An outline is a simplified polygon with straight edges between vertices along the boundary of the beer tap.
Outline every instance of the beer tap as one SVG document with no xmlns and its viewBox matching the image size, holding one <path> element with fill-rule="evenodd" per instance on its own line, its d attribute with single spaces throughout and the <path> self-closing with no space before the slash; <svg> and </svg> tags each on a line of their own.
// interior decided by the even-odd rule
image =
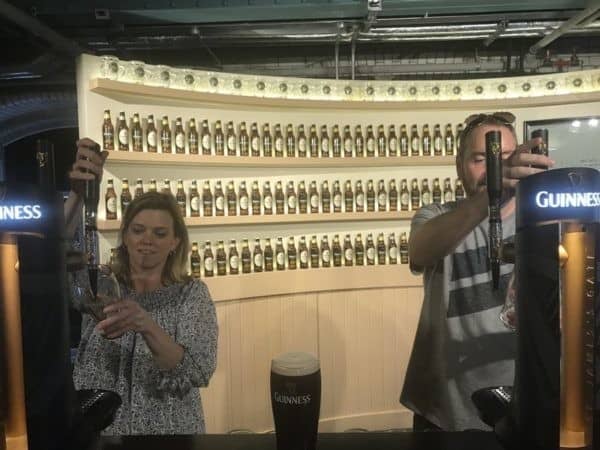
<svg viewBox="0 0 600 450">
<path fill-rule="evenodd" d="M 541 138 L 542 140 L 541 144 L 532 148 L 531 151 L 532 154 L 538 154 L 548 156 L 548 129 L 537 129 L 532 131 L 531 136 L 532 139 L 537 138 Z M 548 166 L 534 165 L 531 167 L 547 170 Z"/>
<path fill-rule="evenodd" d="M 85 231 L 85 250 L 88 260 L 88 270 L 91 288 L 95 297 L 97 290 L 97 285 L 98 255 L 99 251 L 98 247 L 97 224 L 97 215 L 99 199 L 99 194 L 100 188 L 98 178 L 91 180 L 86 180 L 85 185 L 85 194 L 84 198 L 85 214 L 85 219 L 84 223 Z M 95 144 L 92 150 L 100 156 L 100 146 Z"/>
<path fill-rule="evenodd" d="M 502 197 L 502 166 L 501 135 L 501 131 L 490 131 L 485 134 L 486 150 L 486 175 L 487 189 L 489 204 L 489 257 L 492 273 L 493 289 L 497 290 L 499 286 L 501 253 L 502 249 L 502 222 L 500 213 Z"/>
</svg>

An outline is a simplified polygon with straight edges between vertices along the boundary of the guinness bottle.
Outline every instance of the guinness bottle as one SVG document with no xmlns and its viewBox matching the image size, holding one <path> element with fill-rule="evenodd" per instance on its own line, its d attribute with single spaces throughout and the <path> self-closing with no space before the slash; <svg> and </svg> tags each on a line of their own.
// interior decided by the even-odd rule
<svg viewBox="0 0 600 450">
<path fill-rule="evenodd" d="M 264 267 L 264 263 L 263 252 L 260 245 L 260 239 L 255 239 L 255 243 L 252 256 L 254 268 L 254 272 L 263 272 Z"/>
<path fill-rule="evenodd" d="M 368 266 L 374 265 L 375 261 L 376 253 L 372 235 L 370 232 L 367 236 L 366 251 L 366 261 Z"/>
<path fill-rule="evenodd" d="M 309 266 L 309 251 L 307 247 L 306 242 L 305 236 L 301 236 L 298 250 L 300 263 L 300 268 L 303 269 L 307 269 Z"/>
<path fill-rule="evenodd" d="M 325 158 L 329 158 L 330 156 L 330 145 L 328 133 L 326 124 L 321 127 L 321 157 Z"/>
<path fill-rule="evenodd" d="M 316 125 L 312 124 L 310 129 L 309 142 L 310 157 L 313 158 L 317 158 L 319 155 L 319 139 L 317 135 L 316 129 Z"/>
<path fill-rule="evenodd" d="M 396 181 L 392 179 L 389 184 L 389 207 L 390 211 L 397 211 L 398 209 L 398 193 L 396 183 Z"/>
<path fill-rule="evenodd" d="M 426 123 L 423 127 L 422 144 L 422 155 L 425 156 L 431 156 L 431 136 L 429 131 L 429 127 Z"/>
<path fill-rule="evenodd" d="M 407 264 L 409 263 L 408 252 L 408 243 L 406 231 L 400 234 L 400 260 L 401 264 Z"/>
<path fill-rule="evenodd" d="M 269 181 L 265 181 L 263 188 L 263 214 L 268 215 L 273 214 L 273 197 Z"/>
<path fill-rule="evenodd" d="M 265 271 L 269 272 L 273 271 L 274 266 L 273 262 L 274 258 L 273 248 L 272 248 L 270 239 L 268 238 L 267 237 L 264 253 L 264 259 Z"/>
<path fill-rule="evenodd" d="M 322 267 L 326 268 L 330 267 L 331 261 L 331 251 L 329 246 L 327 234 L 322 237 L 321 244 L 321 255 Z"/>
<path fill-rule="evenodd" d="M 107 190 L 105 195 L 105 199 L 106 219 L 109 220 L 117 220 L 117 196 L 114 187 L 113 180 L 109 179 L 107 183 Z"/>
<path fill-rule="evenodd" d="M 413 179 L 411 183 L 410 199 L 411 201 L 411 208 L 414 212 L 420 208 L 420 203 L 421 197 L 418 185 L 418 181 L 417 179 Z"/>
<path fill-rule="evenodd" d="M 321 211 L 324 213 L 330 213 L 331 211 L 331 194 L 329 190 L 328 183 L 327 181 L 323 181 L 321 188 Z"/>
<path fill-rule="evenodd" d="M 155 153 L 158 151 L 157 138 L 157 132 L 156 127 L 154 121 L 153 115 L 149 115 L 147 120 L 146 135 L 147 151 L 150 152 Z"/>
<path fill-rule="evenodd" d="M 260 157 L 260 139 L 256 122 L 254 122 L 251 127 L 250 144 L 251 156 L 256 157 Z"/>
<path fill-rule="evenodd" d="M 117 133 L 119 145 L 119 151 L 129 151 L 129 130 L 125 116 L 125 112 L 120 112 L 119 117 L 117 128 Z"/>
<path fill-rule="evenodd" d="M 390 124 L 389 128 L 388 137 L 388 142 L 389 156 L 392 157 L 396 157 L 398 154 L 398 141 L 395 130 L 395 126 Z"/>
<path fill-rule="evenodd" d="M 284 155 L 284 139 L 281 131 L 281 127 L 279 123 L 275 125 L 274 145 L 275 149 L 275 157 L 283 157 Z"/>
<path fill-rule="evenodd" d="M 203 207 L 203 214 L 205 217 L 209 217 L 213 215 L 213 196 L 210 189 L 210 181 L 206 180 L 203 187 L 202 201 Z"/>
<path fill-rule="evenodd" d="M 400 156 L 405 157 L 409 155 L 409 140 L 407 132 L 406 125 L 402 123 L 401 128 L 399 143 L 400 151 Z"/>
<path fill-rule="evenodd" d="M 131 202 L 132 200 L 132 196 L 129 187 L 128 180 L 129 179 L 125 178 L 122 181 L 122 187 L 120 199 L 121 205 L 121 216 L 123 217 L 128 206 Z"/>
<path fill-rule="evenodd" d="M 438 178 L 434 178 L 433 182 L 432 199 L 434 203 L 442 204 L 442 193 Z"/>
<path fill-rule="evenodd" d="M 143 194 L 144 192 L 143 184 L 143 180 L 141 178 L 137 178 L 136 182 L 136 186 L 134 194 L 135 198 L 136 198 Z"/>
<path fill-rule="evenodd" d="M 307 143 L 307 139 L 304 128 L 304 125 L 300 124 L 298 130 L 298 156 L 301 157 L 306 157 L 307 155 L 307 150 L 308 146 Z"/>
<path fill-rule="evenodd" d="M 353 212 L 353 205 L 354 201 L 351 182 L 350 180 L 347 180 L 345 185 L 344 198 L 345 208 L 345 212 Z"/>
<path fill-rule="evenodd" d="M 457 153 L 460 148 L 460 144 L 464 128 L 464 124 L 463 123 L 459 123 L 457 126 L 456 133 L 456 144 L 455 148 L 457 149 Z"/>
<path fill-rule="evenodd" d="M 434 128 L 433 145 L 434 152 L 434 156 L 442 156 L 443 154 L 443 139 L 441 134 L 440 125 L 436 124 Z"/>
<path fill-rule="evenodd" d="M 362 186 L 362 182 L 361 180 L 357 180 L 355 184 L 355 194 L 356 212 L 364 212 L 365 202 L 365 197 L 364 192 Z"/>
<path fill-rule="evenodd" d="M 377 196 L 378 202 L 377 200 L 378 206 L 378 211 L 386 211 L 387 209 L 387 194 L 385 188 L 385 183 L 383 179 L 379 180 Z"/>
<path fill-rule="evenodd" d="M 178 154 L 185 154 L 185 142 L 186 138 L 181 117 L 176 118 L 175 135 L 175 152 Z"/>
<path fill-rule="evenodd" d="M 275 198 L 276 214 L 280 215 L 285 213 L 285 197 L 282 186 L 282 182 L 281 181 L 277 181 L 276 186 Z M 266 207 L 266 202 L 265 204 L 265 209 Z"/>
<path fill-rule="evenodd" d="M 354 252 L 352 244 L 350 235 L 346 234 L 344 241 L 344 266 L 352 266 L 354 262 Z"/>
<path fill-rule="evenodd" d="M 310 185 L 309 198 L 310 208 L 310 212 L 313 214 L 319 213 L 319 195 L 317 189 L 317 185 L 316 181 L 313 180 Z"/>
<path fill-rule="evenodd" d="M 336 124 L 333 129 L 332 141 L 333 157 L 341 157 L 342 151 L 342 139 L 340 134 L 338 125 Z"/>
<path fill-rule="evenodd" d="M 231 275 L 235 275 L 239 274 L 239 256 L 237 248 L 236 240 L 232 239 L 230 242 L 228 258 L 229 260 L 229 272 Z"/>
<path fill-rule="evenodd" d="M 241 216 L 247 216 L 249 213 L 249 198 L 247 190 L 245 181 L 241 181 L 238 192 L 239 210 Z"/>
<path fill-rule="evenodd" d="M 157 192 L 157 183 L 155 179 L 151 179 L 150 181 L 149 192 Z"/>
<path fill-rule="evenodd" d="M 202 123 L 201 133 L 200 138 L 202 150 L 202 155 L 211 155 L 212 153 L 211 144 L 212 140 L 209 126 L 206 118 Z"/>
<path fill-rule="evenodd" d="M 418 132 L 417 126 L 413 124 L 411 127 L 411 135 L 410 140 L 411 152 L 411 156 L 420 156 L 420 140 Z"/>
<path fill-rule="evenodd" d="M 463 200 L 466 196 L 466 194 L 461 180 L 457 178 L 455 185 L 455 200 L 458 201 Z"/>
<path fill-rule="evenodd" d="M 300 181 L 298 191 L 298 205 L 299 211 L 302 215 L 307 213 L 308 201 L 308 195 L 306 190 L 305 183 L 304 181 Z"/>
<path fill-rule="evenodd" d="M 162 191 L 163 194 L 172 195 L 173 195 L 172 192 L 171 188 L 170 181 L 169 179 L 164 179 Z"/>
<path fill-rule="evenodd" d="M 185 193 L 183 184 L 183 180 L 179 179 L 177 185 L 176 200 L 181 212 L 182 216 L 182 217 L 186 217 L 186 209 L 187 197 Z"/>
<path fill-rule="evenodd" d="M 189 192 L 190 202 L 190 217 L 200 217 L 200 197 L 198 189 L 196 180 L 192 180 L 191 185 Z"/>
<path fill-rule="evenodd" d="M 293 131 L 293 127 L 292 123 L 287 125 L 286 138 L 286 156 L 291 158 L 296 156 L 296 143 Z"/>
<path fill-rule="evenodd" d="M 270 133 L 270 128 L 269 123 L 265 123 L 263 126 L 262 144 L 263 148 L 263 157 L 273 157 L 273 142 L 272 137 Z"/>
<path fill-rule="evenodd" d="M 251 273 L 252 265 L 252 258 L 251 253 L 249 248 L 249 244 L 247 239 L 243 240 L 241 256 L 242 262 L 242 273 L 246 274 L 247 273 Z"/>
<path fill-rule="evenodd" d="M 344 157 L 349 158 L 353 157 L 353 142 L 350 130 L 350 126 L 346 125 L 344 128 L 344 136 L 343 141 L 344 153 Z"/>
<path fill-rule="evenodd" d="M 131 130 L 132 140 L 132 150 L 135 152 L 143 152 L 143 131 L 140 122 L 139 118 L 139 114 L 135 113 L 133 118 L 133 122 Z"/>
<path fill-rule="evenodd" d="M 361 125 L 357 125 L 355 129 L 355 135 L 354 139 L 355 149 L 355 156 L 358 157 L 364 157 L 365 153 L 364 137 L 363 137 Z"/>
<path fill-rule="evenodd" d="M 221 121 L 217 120 L 215 125 L 214 138 L 215 155 L 220 156 L 225 156 L 225 136 L 222 129 Z"/>
<path fill-rule="evenodd" d="M 444 203 L 451 202 L 453 199 L 453 192 L 450 178 L 446 178 L 444 181 L 444 188 L 443 193 L 444 199 Z"/>
<path fill-rule="evenodd" d="M 297 210 L 297 196 L 295 190 L 293 181 L 289 181 L 288 183 L 287 190 L 286 195 L 287 193 L 287 204 L 288 208 L 287 210 L 288 214 L 296 214 Z"/>
<path fill-rule="evenodd" d="M 402 178 L 401 182 L 400 199 L 400 203 L 401 211 L 407 211 L 409 210 L 410 200 L 410 194 L 407 185 L 407 180 Z"/>
<path fill-rule="evenodd" d="M 105 110 L 104 112 L 102 128 L 103 144 L 103 150 L 111 151 L 115 149 L 114 144 L 114 127 L 113 127 L 110 115 L 110 110 Z"/>
<path fill-rule="evenodd" d="M 387 141 L 384 130 L 384 126 L 383 125 L 379 125 L 378 129 L 377 146 L 377 154 L 379 157 L 383 157 L 387 156 Z"/>
<path fill-rule="evenodd" d="M 372 125 L 368 125 L 367 129 L 366 142 L 366 156 L 369 157 L 374 157 L 375 155 L 375 137 L 373 133 L 373 129 Z"/>
<path fill-rule="evenodd" d="M 362 237 L 360 233 L 358 233 L 355 238 L 354 250 L 356 261 L 356 266 L 360 266 L 364 265 L 364 246 L 362 241 Z"/>
<path fill-rule="evenodd" d="M 310 251 L 310 267 L 313 268 L 319 268 L 319 266 L 320 254 L 316 235 L 313 235 L 311 239 L 310 248 L 309 253 Z"/>
<path fill-rule="evenodd" d="M 203 254 L 204 276 L 206 277 L 210 277 L 214 276 L 214 258 L 212 250 L 210 241 L 206 241 Z"/>
<path fill-rule="evenodd" d="M 373 181 L 372 179 L 369 179 L 367 183 L 367 192 L 366 196 L 367 212 L 374 212 L 375 210 L 375 192 L 374 188 Z"/>
<path fill-rule="evenodd" d="M 388 238 L 388 256 L 389 264 L 397 264 L 398 256 L 398 250 L 397 245 L 395 239 L 394 233 L 391 233 Z"/>
<path fill-rule="evenodd" d="M 224 248 L 224 242 L 219 240 L 216 253 L 217 273 L 218 276 L 223 276 L 227 274 L 227 257 Z"/>
<path fill-rule="evenodd" d="M 425 206 L 430 204 L 432 200 L 431 196 L 431 192 L 429 188 L 428 181 L 427 179 L 423 179 L 422 182 L 422 188 L 421 192 L 422 198 L 422 205 Z"/>
<path fill-rule="evenodd" d="M 172 137 L 168 117 L 164 116 L 162 120 L 161 127 L 160 135 L 161 143 L 161 147 L 162 153 L 168 154 L 172 153 Z"/>
<path fill-rule="evenodd" d="M 452 129 L 452 125 L 450 123 L 446 125 L 444 143 L 445 141 L 445 154 L 448 156 L 454 155 L 454 146 L 455 140 Z"/>
<path fill-rule="evenodd" d="M 202 265 L 197 242 L 192 242 L 192 249 L 190 257 L 190 262 L 191 276 L 194 278 L 201 278 L 201 267 Z"/>
<path fill-rule="evenodd" d="M 335 179 L 333 189 L 333 209 L 334 213 L 336 213 L 341 212 L 342 206 L 342 194 L 340 188 L 339 181 Z"/>
<path fill-rule="evenodd" d="M 297 253 L 294 240 L 294 237 L 289 237 L 288 242 L 287 251 L 288 265 L 288 269 L 293 270 L 297 269 Z"/>
<path fill-rule="evenodd" d="M 252 211 L 252 215 L 256 215 L 256 216 L 261 214 L 261 195 L 259 190 L 259 186 L 257 181 L 253 181 L 251 196 Z"/>
<path fill-rule="evenodd" d="M 224 216 L 225 212 L 225 196 L 223 192 L 221 181 L 219 179 L 216 184 L 214 195 L 215 211 L 215 216 Z"/>
<path fill-rule="evenodd" d="M 237 156 L 236 136 L 235 133 L 233 122 L 229 120 L 227 127 L 226 139 L 227 155 L 230 156 Z"/>
<path fill-rule="evenodd" d="M 188 141 L 189 153 L 195 155 L 199 154 L 199 136 L 196 125 L 196 122 L 194 118 L 191 118 L 189 124 L 188 137 Z"/>
<path fill-rule="evenodd" d="M 278 271 L 285 270 L 285 261 L 286 257 L 285 252 L 283 245 L 283 239 L 280 237 L 278 237 L 275 252 L 275 256 L 276 268 Z"/>
<path fill-rule="evenodd" d="M 333 239 L 332 251 L 333 257 L 333 263 L 334 267 L 340 267 L 342 263 L 342 249 L 339 240 L 339 236 L 336 234 Z"/>
<path fill-rule="evenodd" d="M 245 122 L 241 122 L 240 127 L 239 134 L 239 138 L 238 136 L 239 142 L 240 156 L 246 157 L 250 155 L 250 139 L 247 131 Z"/>
<path fill-rule="evenodd" d="M 378 235 L 377 246 L 377 259 L 378 265 L 385 265 L 386 263 L 386 249 L 383 232 Z"/>
<path fill-rule="evenodd" d="M 229 181 L 227 188 L 227 216 L 233 216 L 237 215 L 237 196 L 234 189 L 234 181 Z"/>
</svg>

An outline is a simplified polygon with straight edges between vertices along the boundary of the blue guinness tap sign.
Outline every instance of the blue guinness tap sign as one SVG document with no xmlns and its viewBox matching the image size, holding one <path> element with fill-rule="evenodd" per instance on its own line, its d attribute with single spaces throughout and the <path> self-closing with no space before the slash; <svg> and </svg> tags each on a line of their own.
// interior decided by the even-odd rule
<svg viewBox="0 0 600 450">
<path fill-rule="evenodd" d="M 58 213 L 61 212 L 62 206 L 55 201 L 56 193 L 51 193 L 40 189 L 35 186 L 26 185 L 6 187 L 6 185 L 0 184 L 0 232 L 19 234 L 25 233 L 44 234 L 48 231 L 50 225 L 54 223 Z"/>
</svg>

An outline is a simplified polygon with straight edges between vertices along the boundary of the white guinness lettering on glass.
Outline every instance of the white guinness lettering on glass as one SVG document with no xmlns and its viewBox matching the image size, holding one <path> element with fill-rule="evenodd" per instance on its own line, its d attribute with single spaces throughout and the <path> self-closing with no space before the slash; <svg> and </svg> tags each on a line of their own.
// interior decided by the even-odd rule
<svg viewBox="0 0 600 450">
<path fill-rule="evenodd" d="M 15 221 L 34 220 L 38 220 L 42 218 L 41 205 L 18 205 L 0 205 L 0 221 L 6 221 L 11 220 Z"/>
<path fill-rule="evenodd" d="M 539 191 L 535 197 L 535 202 L 538 208 L 556 208 L 579 207 L 600 207 L 600 192 L 570 193 L 556 193 L 545 191 Z"/>
<path fill-rule="evenodd" d="M 278 392 L 274 392 L 274 397 L 276 402 L 284 404 L 301 405 L 305 405 L 311 402 L 311 394 L 299 395 L 290 395 L 282 394 Z"/>
</svg>

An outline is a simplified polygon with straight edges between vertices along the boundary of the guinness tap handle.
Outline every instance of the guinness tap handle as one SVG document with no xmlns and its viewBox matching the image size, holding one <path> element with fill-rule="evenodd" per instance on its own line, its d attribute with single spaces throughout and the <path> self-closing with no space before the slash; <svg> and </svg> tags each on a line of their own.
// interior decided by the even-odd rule
<svg viewBox="0 0 600 450">
<path fill-rule="evenodd" d="M 489 203 L 489 255 L 492 273 L 493 285 L 494 290 L 497 290 L 499 286 L 500 266 L 500 260 L 502 241 L 502 223 L 500 214 L 502 195 L 502 158 L 501 131 L 490 131 L 485 134 L 486 150 L 486 178 Z"/>
<path fill-rule="evenodd" d="M 85 193 L 84 200 L 86 215 L 86 224 L 89 226 L 95 226 L 96 222 L 97 212 L 100 196 L 99 192 L 100 188 L 98 179 L 94 178 L 93 180 L 87 180 L 85 183 Z M 101 154 L 100 146 L 96 143 L 91 149 L 99 155 Z"/>
<path fill-rule="evenodd" d="M 548 129 L 537 129 L 532 131 L 531 135 L 531 139 L 540 138 L 542 139 L 542 143 L 539 145 L 531 149 L 531 154 L 539 154 L 543 155 L 548 156 Z M 544 166 L 535 165 L 531 167 L 547 170 L 549 168 Z"/>
</svg>

